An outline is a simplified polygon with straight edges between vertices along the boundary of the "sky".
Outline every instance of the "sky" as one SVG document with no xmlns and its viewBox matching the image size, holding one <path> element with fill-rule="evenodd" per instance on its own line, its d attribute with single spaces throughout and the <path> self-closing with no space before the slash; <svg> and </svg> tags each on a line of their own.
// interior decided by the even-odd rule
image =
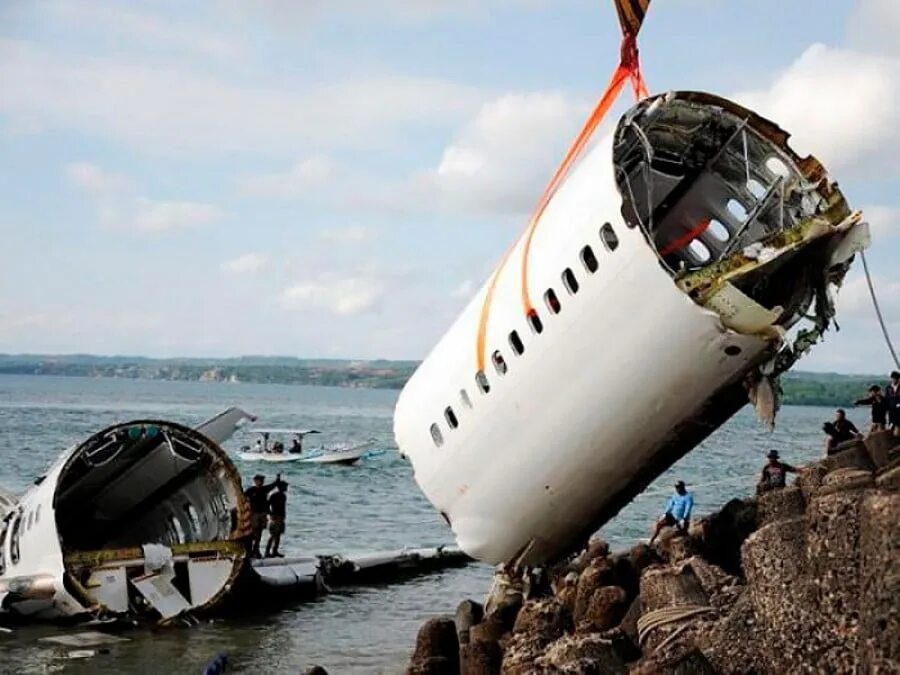
<svg viewBox="0 0 900 675">
<path fill-rule="evenodd" d="M 101 0 L 6 0 L 0 4 L 0 352 L 226 356 L 258 354 L 322 357 L 416 359 L 427 353 L 522 229 L 541 190 L 616 66 L 620 31 L 610 0 L 283 0 L 113 3 Z M 863 209 L 874 230 L 869 260 L 890 329 L 900 339 L 900 70 L 900 4 L 894 0 L 654 0 L 640 38 L 642 66 L 651 92 L 679 89 L 707 90 L 747 104 L 792 132 L 794 149 L 820 157 L 855 208 Z M 818 371 L 883 372 L 891 367 L 857 263 L 839 297 L 840 333 L 832 333 L 800 367 Z M 612 121 L 632 103 L 623 95 Z"/>
</svg>

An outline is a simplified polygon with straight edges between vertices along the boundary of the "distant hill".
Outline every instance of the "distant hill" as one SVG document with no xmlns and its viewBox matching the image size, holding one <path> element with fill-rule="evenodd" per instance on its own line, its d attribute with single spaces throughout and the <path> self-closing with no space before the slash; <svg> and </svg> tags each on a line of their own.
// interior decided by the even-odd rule
<svg viewBox="0 0 900 675">
<path fill-rule="evenodd" d="M 0 354 L 0 374 L 75 376 L 159 380 L 295 384 L 398 389 L 402 387 L 418 365 L 417 361 L 327 359 L 307 359 L 277 356 L 244 356 L 232 358 L 182 358 L 160 359 L 136 356 L 125 356 Z M 883 382 L 885 378 L 873 375 L 846 375 L 834 373 L 790 372 L 782 380 L 785 404 L 799 405 L 851 406 L 855 400 L 863 397 L 869 385 Z"/>
</svg>

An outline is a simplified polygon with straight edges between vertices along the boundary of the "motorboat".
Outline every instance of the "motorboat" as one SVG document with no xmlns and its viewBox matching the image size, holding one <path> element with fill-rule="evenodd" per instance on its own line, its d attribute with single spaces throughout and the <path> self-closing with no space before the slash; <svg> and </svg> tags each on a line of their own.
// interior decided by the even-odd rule
<svg viewBox="0 0 900 675">
<path fill-rule="evenodd" d="M 259 428 L 249 430 L 260 435 L 255 447 L 244 446 L 237 455 L 242 461 L 251 462 L 322 464 L 352 465 L 364 458 L 374 456 L 372 441 L 325 446 L 321 446 L 307 450 L 302 449 L 302 441 L 307 435 L 320 434 L 316 429 Z M 291 447 L 286 449 L 281 441 L 276 440 L 270 444 L 271 436 L 288 435 L 293 436 Z"/>
</svg>

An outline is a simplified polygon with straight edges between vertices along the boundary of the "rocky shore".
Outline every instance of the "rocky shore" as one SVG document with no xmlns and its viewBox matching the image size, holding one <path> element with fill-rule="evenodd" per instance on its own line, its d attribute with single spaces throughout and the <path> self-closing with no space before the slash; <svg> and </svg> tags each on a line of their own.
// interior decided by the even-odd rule
<svg viewBox="0 0 900 675">
<path fill-rule="evenodd" d="M 421 628 L 407 672 L 411 675 L 450 674 L 478 675 L 538 673 L 680 673 L 900 672 L 900 445 L 886 433 L 845 445 L 836 453 L 807 467 L 792 486 L 749 499 L 729 501 L 721 510 L 693 524 L 688 534 L 669 532 L 652 548 L 643 544 L 614 555 L 601 540 L 592 540 L 577 557 L 545 570 L 530 570 L 513 580 L 499 572 L 485 606 L 468 599 L 460 604 L 455 617 L 430 618 Z"/>
</svg>

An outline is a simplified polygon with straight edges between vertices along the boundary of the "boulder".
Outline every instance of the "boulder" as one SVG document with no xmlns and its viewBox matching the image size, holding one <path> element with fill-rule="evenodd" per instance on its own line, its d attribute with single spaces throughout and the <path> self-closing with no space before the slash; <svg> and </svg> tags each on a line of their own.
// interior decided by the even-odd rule
<svg viewBox="0 0 900 675">
<path fill-rule="evenodd" d="M 836 451 L 820 461 L 821 466 L 828 472 L 841 468 L 852 468 L 872 471 L 875 468 L 866 449 L 864 441 L 860 440 L 856 441 L 849 441 L 843 444 L 839 445 Z"/>
<path fill-rule="evenodd" d="M 755 499 L 746 500 L 732 499 L 721 510 L 704 519 L 704 526 L 701 553 L 706 560 L 720 567 L 730 574 L 737 576 L 742 575 L 741 566 L 741 546 L 746 538 L 757 529 L 757 505 Z"/>
<path fill-rule="evenodd" d="M 419 630 L 414 651 L 408 673 L 419 675 L 443 673 L 448 672 L 459 673 L 459 644 L 454 620 L 444 617 L 428 619 Z"/>
<path fill-rule="evenodd" d="M 595 558 L 579 577 L 576 593 L 574 616 L 576 624 L 582 619 L 596 590 L 603 586 L 614 584 L 614 566 L 607 558 Z"/>
<path fill-rule="evenodd" d="M 523 634 L 549 642 L 554 640 L 572 628 L 572 618 L 566 607 L 555 598 L 548 598 L 526 603 L 518 614 L 513 630 L 514 635 Z"/>
<path fill-rule="evenodd" d="M 627 668 L 620 658 L 612 641 L 595 634 L 589 635 L 567 635 L 548 646 L 544 654 L 534 664 L 539 668 L 551 673 L 595 673 L 602 675 L 627 674 Z"/>
<path fill-rule="evenodd" d="M 865 448 L 872 463 L 876 469 L 886 466 L 890 460 L 890 450 L 897 444 L 896 440 L 891 431 L 884 431 L 871 434 L 865 439 L 864 444 Z"/>
<path fill-rule="evenodd" d="M 496 675 L 500 674 L 503 657 L 502 650 L 496 641 L 473 640 L 461 648 L 461 666 L 460 671 L 461 675 Z"/>
<path fill-rule="evenodd" d="M 483 607 L 478 603 L 471 600 L 464 600 L 458 606 L 455 617 L 455 622 L 458 638 L 460 645 L 466 645 L 469 641 L 469 633 L 471 628 L 481 622 L 483 615 Z"/>
<path fill-rule="evenodd" d="M 757 620 L 749 592 L 745 592 L 739 595 L 727 614 L 707 630 L 698 635 L 695 642 L 713 668 L 715 672 L 739 675 L 749 675 L 764 672 L 758 656 L 765 647 L 761 642 L 765 637 L 763 628 Z"/>
<path fill-rule="evenodd" d="M 800 487 L 792 486 L 761 493 L 757 498 L 758 509 L 757 513 L 758 527 L 783 519 L 795 518 L 804 514 L 806 505 L 806 501 Z"/>
<path fill-rule="evenodd" d="M 577 631 L 581 633 L 594 632 L 602 632 L 619 625 L 628 607 L 627 594 L 620 586 L 606 586 L 598 589 L 591 598 L 588 607 L 577 626 Z"/>
<path fill-rule="evenodd" d="M 893 672 L 900 666 L 900 609 L 898 605 L 900 597 L 900 492 L 869 494 L 864 500 L 860 508 L 860 598 L 861 616 L 859 640 L 862 668 L 866 672 Z"/>
<path fill-rule="evenodd" d="M 631 670 L 631 675 L 717 675 L 717 671 L 710 663 L 702 652 L 694 647 L 689 649 L 682 650 L 675 654 L 655 654 L 651 657 L 643 661 L 636 667 Z M 729 669 L 721 672 L 735 672 Z"/>
</svg>

